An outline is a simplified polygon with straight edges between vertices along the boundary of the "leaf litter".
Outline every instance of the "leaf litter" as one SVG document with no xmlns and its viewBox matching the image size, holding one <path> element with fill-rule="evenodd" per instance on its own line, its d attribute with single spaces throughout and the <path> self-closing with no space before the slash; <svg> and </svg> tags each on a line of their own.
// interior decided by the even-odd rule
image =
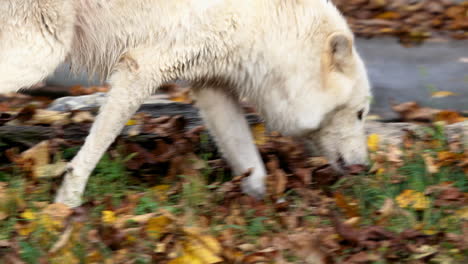
<svg viewBox="0 0 468 264">
<path fill-rule="evenodd" d="M 372 163 L 371 169 L 353 166 L 345 177 L 335 173 L 322 157 L 310 158 L 301 144 L 293 139 L 269 132 L 261 124 L 253 125 L 252 131 L 268 171 L 268 197 L 262 202 L 241 194 L 240 181 L 248 175 L 230 175 L 229 168 L 217 152 L 205 152 L 210 141 L 203 127 L 187 128 L 183 116 L 152 117 L 144 113 L 137 113 L 127 125 L 133 132 L 118 139 L 98 168 L 90 183 L 91 188 L 97 188 L 98 193 L 87 192 L 83 206 L 73 209 L 50 202 L 59 182 L 60 173 L 72 155 L 65 154 L 81 144 L 82 138 L 68 139 L 58 136 L 31 146 L 0 146 L 8 155 L 2 157 L 0 195 L 0 222 L 2 226 L 0 250 L 6 263 L 81 263 L 275 263 L 412 263 L 430 261 L 437 263 L 462 263 L 466 256 L 466 233 L 468 185 L 466 177 L 468 154 L 464 146 L 439 138 L 436 125 L 430 133 L 408 133 L 402 148 L 382 144 L 377 134 L 369 135 L 368 142 Z M 22 107 L 7 109 L 13 115 L 8 122 L 15 125 L 52 127 L 59 130 L 89 122 L 95 115 L 91 112 L 79 112 L 88 117 L 76 122 L 46 122 L 35 114 L 42 109 Z M 419 111 L 414 103 L 394 107 L 407 120 L 432 122 L 436 119 L 412 118 L 411 111 Z M 110 190 L 101 189 L 103 183 L 112 185 Z M 101 182 L 93 187 L 93 178 L 100 178 Z M 78 113 L 70 113 L 67 118 L 72 119 Z M 11 161 L 15 166 L 6 165 Z"/>
</svg>

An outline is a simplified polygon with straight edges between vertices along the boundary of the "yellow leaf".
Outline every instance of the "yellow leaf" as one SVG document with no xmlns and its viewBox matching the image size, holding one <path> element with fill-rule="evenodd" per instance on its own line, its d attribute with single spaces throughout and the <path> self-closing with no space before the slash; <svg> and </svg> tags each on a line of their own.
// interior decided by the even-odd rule
<svg viewBox="0 0 468 264">
<path fill-rule="evenodd" d="M 251 128 L 254 139 L 255 144 L 260 145 L 262 145 L 266 143 L 268 138 L 266 135 L 266 129 L 264 125 L 260 123 L 260 124 L 253 125 Z"/>
<path fill-rule="evenodd" d="M 41 216 L 39 220 L 40 226 L 44 227 L 48 232 L 55 232 L 60 230 L 63 228 L 64 224 L 60 221 L 56 219 L 54 219 L 47 215 L 41 215 Z"/>
<path fill-rule="evenodd" d="M 220 244 L 214 237 L 206 235 L 201 235 L 198 229 L 194 228 L 185 228 L 185 233 L 190 234 L 189 238 L 185 244 L 184 250 L 197 257 L 203 262 L 201 263 L 211 264 L 218 263 L 223 261 L 219 256 L 222 250 L 222 248 Z"/>
<path fill-rule="evenodd" d="M 458 94 L 448 91 L 435 91 L 437 92 L 433 92 L 431 96 L 433 98 L 442 98 L 451 96 L 455 96 Z"/>
<path fill-rule="evenodd" d="M 16 227 L 16 231 L 17 231 L 19 235 L 23 236 L 27 236 L 31 233 L 36 229 L 37 225 L 37 224 L 33 222 L 31 223 L 30 223 L 22 225 L 17 224 Z"/>
<path fill-rule="evenodd" d="M 89 252 L 86 257 L 86 263 L 102 263 L 103 261 L 103 257 L 101 253 L 97 250 L 92 250 L 94 251 Z"/>
<path fill-rule="evenodd" d="M 159 185 L 155 186 L 151 188 L 153 190 L 151 191 L 160 192 L 165 192 L 169 190 L 171 186 L 169 185 Z"/>
<path fill-rule="evenodd" d="M 189 255 L 183 255 L 179 257 L 170 261 L 168 264 L 206 264 L 203 262 L 201 262 L 201 260 L 193 256 Z"/>
<path fill-rule="evenodd" d="M 462 208 L 456 211 L 456 213 L 455 213 L 457 217 L 458 217 L 462 220 L 468 220 L 468 207 L 463 207 L 465 208 Z"/>
<path fill-rule="evenodd" d="M 20 214 L 21 218 L 25 219 L 26 220 L 36 220 L 37 218 L 37 217 L 36 213 L 28 209 L 24 211 L 24 212 Z"/>
<path fill-rule="evenodd" d="M 154 252 L 157 253 L 165 253 L 167 248 L 167 245 L 164 243 L 157 243 L 155 247 L 155 248 Z"/>
<path fill-rule="evenodd" d="M 423 210 L 429 208 L 430 204 L 430 201 L 423 193 L 412 190 L 404 190 L 400 195 L 396 197 L 396 200 L 398 204 L 401 208 L 412 208 L 416 210 Z"/>
<path fill-rule="evenodd" d="M 102 211 L 102 215 L 101 220 L 102 222 L 108 224 L 112 224 L 116 221 L 116 217 L 114 212 L 112 211 Z"/>
<path fill-rule="evenodd" d="M 62 253 L 52 257 L 49 259 L 49 263 L 54 264 L 60 264 L 64 263 L 71 264 L 78 264 L 80 263 L 80 259 L 76 256 L 72 250 L 67 250 Z"/>
<path fill-rule="evenodd" d="M 368 136 L 367 144 L 370 151 L 377 151 L 379 147 L 379 135 L 377 134 L 372 134 Z"/>
<path fill-rule="evenodd" d="M 157 216 L 159 217 L 154 217 L 149 220 L 146 226 L 146 230 L 148 234 L 151 238 L 158 239 L 159 239 L 166 229 L 170 223 L 171 222 L 169 218 L 165 216 Z"/>
<path fill-rule="evenodd" d="M 168 197 L 168 193 L 166 193 L 170 190 L 171 186 L 169 185 L 159 185 L 151 188 L 151 190 L 156 198 L 157 198 L 161 201 L 167 201 Z"/>
<path fill-rule="evenodd" d="M 169 99 L 174 102 L 184 103 L 190 100 L 190 98 L 185 96 L 176 96 L 178 97 L 173 97 Z"/>
<path fill-rule="evenodd" d="M 33 212 L 29 208 L 22 213 L 20 215 L 21 218 L 29 221 L 26 223 L 17 223 L 16 225 L 16 229 L 18 233 L 22 236 L 27 236 L 34 231 L 35 231 L 38 226 L 38 225 L 37 221 L 38 217 L 37 213 Z"/>
<path fill-rule="evenodd" d="M 137 125 L 137 121 L 132 119 L 131 119 L 127 121 L 126 126 L 132 126 Z"/>
<path fill-rule="evenodd" d="M 171 261 L 170 264 L 177 264 L 181 263 L 194 264 L 211 264 L 220 263 L 224 260 L 218 256 L 222 253 L 221 252 L 222 248 L 218 241 L 214 238 L 210 236 L 206 235 L 202 235 L 199 229 L 195 228 L 184 228 L 187 237 L 183 245 L 183 255 Z"/>
<path fill-rule="evenodd" d="M 438 231 L 433 229 L 428 229 L 421 231 L 426 235 L 434 235 L 438 233 Z"/>
</svg>

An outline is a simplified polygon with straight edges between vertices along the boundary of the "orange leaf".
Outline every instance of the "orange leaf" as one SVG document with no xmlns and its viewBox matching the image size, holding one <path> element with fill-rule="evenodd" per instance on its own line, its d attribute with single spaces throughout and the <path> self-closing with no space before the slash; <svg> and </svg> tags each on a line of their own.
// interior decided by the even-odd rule
<svg viewBox="0 0 468 264">
<path fill-rule="evenodd" d="M 358 217 L 359 215 L 359 209 L 357 204 L 353 202 L 348 202 L 347 198 L 342 194 L 338 192 L 336 193 L 334 193 L 335 202 L 338 207 L 344 210 L 348 218 Z"/>
<path fill-rule="evenodd" d="M 468 119 L 460 115 L 460 113 L 454 111 L 446 110 L 445 110 L 440 112 L 435 115 L 435 121 L 443 121 L 449 124 L 452 124 L 464 121 Z"/>
<path fill-rule="evenodd" d="M 395 12 L 389 11 L 387 12 L 385 12 L 380 14 L 375 17 L 375 18 L 379 19 L 383 19 L 390 20 L 398 19 L 400 18 L 400 14 Z"/>
<path fill-rule="evenodd" d="M 437 92 L 433 92 L 431 95 L 432 98 L 442 98 L 452 96 L 456 96 L 457 94 L 453 92 L 447 91 L 435 91 Z"/>
</svg>

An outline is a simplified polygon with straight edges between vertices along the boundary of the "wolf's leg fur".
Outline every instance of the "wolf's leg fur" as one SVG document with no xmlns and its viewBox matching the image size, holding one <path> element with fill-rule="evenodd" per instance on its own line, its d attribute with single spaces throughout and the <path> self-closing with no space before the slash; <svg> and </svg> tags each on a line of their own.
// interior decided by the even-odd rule
<svg viewBox="0 0 468 264">
<path fill-rule="evenodd" d="M 109 92 L 106 102 L 101 108 L 99 113 L 83 146 L 79 152 L 74 158 L 69 165 L 69 169 L 57 194 L 55 201 L 73 207 L 79 206 L 90 174 L 92 172 L 106 150 L 110 146 L 122 129 L 130 117 L 137 111 L 139 107 L 152 92 L 151 87 L 157 87 L 154 82 L 142 80 L 142 76 L 129 69 L 120 69 L 111 77 L 110 81 L 112 88 Z"/>
<path fill-rule="evenodd" d="M 233 169 L 235 173 L 239 175 L 246 172 L 250 169 L 254 169 L 252 173 L 249 177 L 245 179 L 242 186 L 243 192 L 258 198 L 262 198 L 265 193 L 265 187 L 266 171 L 258 150 L 254 144 L 254 140 L 243 112 L 236 99 L 230 96 L 218 88 L 210 88 L 204 87 L 195 91 L 197 106 L 200 110 L 202 116 L 210 132 L 215 138 L 217 145 Z"/>
</svg>

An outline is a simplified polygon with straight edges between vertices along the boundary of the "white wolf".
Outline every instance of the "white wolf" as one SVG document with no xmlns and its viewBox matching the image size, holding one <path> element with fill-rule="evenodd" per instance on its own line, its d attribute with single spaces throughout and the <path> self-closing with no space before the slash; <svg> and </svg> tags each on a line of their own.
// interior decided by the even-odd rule
<svg viewBox="0 0 468 264">
<path fill-rule="evenodd" d="M 53 72 L 60 63 L 68 59 L 74 69 L 85 69 L 91 74 L 98 74 L 109 81 L 112 88 L 81 150 L 72 161 L 55 200 L 73 207 L 79 205 L 89 176 L 96 164 L 127 121 L 147 97 L 163 84 L 180 78 L 190 81 L 207 126 L 216 139 L 217 144 L 236 173 L 243 173 L 253 167 L 253 172 L 243 183 L 243 192 L 258 197 L 264 196 L 266 171 L 238 102 L 239 98 L 247 97 L 261 113 L 269 127 L 285 134 L 304 138 L 324 154 L 338 170 L 343 170 L 347 165 L 367 163 L 363 118 L 369 110 L 370 89 L 364 64 L 355 49 L 353 35 L 343 18 L 331 2 L 324 0 L 47 0 L 1 0 L 0 8 L 0 92 L 11 92 L 33 85 Z"/>
</svg>

